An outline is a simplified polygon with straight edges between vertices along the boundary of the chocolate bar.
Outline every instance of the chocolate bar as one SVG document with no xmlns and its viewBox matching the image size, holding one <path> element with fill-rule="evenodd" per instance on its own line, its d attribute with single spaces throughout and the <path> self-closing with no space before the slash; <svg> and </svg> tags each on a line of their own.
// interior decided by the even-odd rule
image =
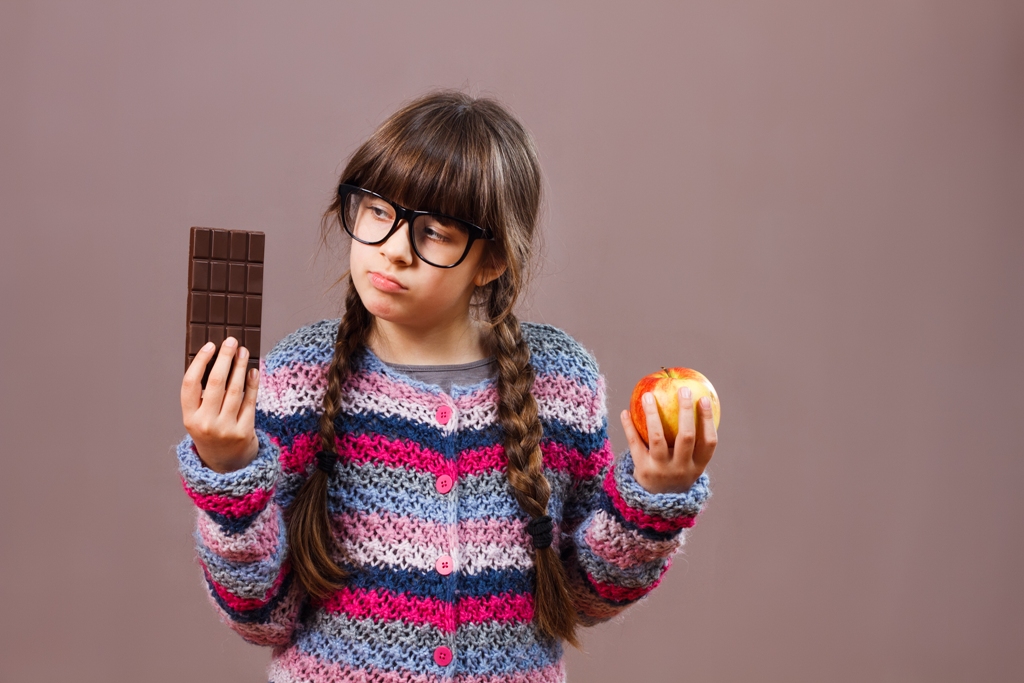
<svg viewBox="0 0 1024 683">
<path fill-rule="evenodd" d="M 233 337 L 250 352 L 247 369 L 259 367 L 265 234 L 261 232 L 192 227 L 190 233 L 188 281 L 189 285 L 186 328 L 186 370 L 202 347 L 210 340 L 217 345 L 217 350 L 205 369 L 202 381 L 204 389 L 221 344 L 227 336 Z"/>
</svg>

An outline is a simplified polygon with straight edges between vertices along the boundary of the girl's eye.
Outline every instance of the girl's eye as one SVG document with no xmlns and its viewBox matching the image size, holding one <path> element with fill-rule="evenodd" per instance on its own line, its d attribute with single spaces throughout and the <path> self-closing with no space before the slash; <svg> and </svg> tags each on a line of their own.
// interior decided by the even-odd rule
<svg viewBox="0 0 1024 683">
<path fill-rule="evenodd" d="M 428 225 L 423 228 L 423 234 L 426 238 L 436 242 L 443 243 L 451 241 L 448 237 L 444 235 L 433 227 Z"/>
<path fill-rule="evenodd" d="M 384 205 L 371 205 L 370 208 L 371 215 L 375 218 L 382 220 L 391 221 L 391 212 Z"/>
</svg>

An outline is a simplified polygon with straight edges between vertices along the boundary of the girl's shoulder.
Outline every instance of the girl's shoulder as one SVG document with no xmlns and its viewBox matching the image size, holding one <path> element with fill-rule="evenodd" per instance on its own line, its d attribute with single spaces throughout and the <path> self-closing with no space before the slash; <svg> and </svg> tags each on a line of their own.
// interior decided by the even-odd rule
<svg viewBox="0 0 1024 683">
<path fill-rule="evenodd" d="M 565 331 L 550 324 L 524 321 L 520 323 L 522 335 L 531 350 L 531 363 L 539 374 L 543 373 L 556 374 L 574 378 L 589 386 L 595 386 L 600 372 L 595 358 L 582 344 Z M 272 373 L 280 367 L 300 364 L 310 366 L 325 366 L 330 363 L 334 350 L 340 318 L 320 320 L 303 326 L 281 339 L 266 355 L 264 361 L 266 371 Z"/>
<path fill-rule="evenodd" d="M 531 349 L 531 363 L 538 373 L 558 374 L 576 379 L 591 387 L 595 386 L 600 373 L 596 358 L 582 344 L 562 329 L 546 323 L 522 322 L 521 327 L 523 337 Z"/>
<path fill-rule="evenodd" d="M 282 338 L 265 356 L 264 363 L 266 371 L 272 373 L 280 367 L 298 364 L 327 366 L 330 362 L 333 354 L 340 318 L 326 319 L 305 325 Z"/>
</svg>

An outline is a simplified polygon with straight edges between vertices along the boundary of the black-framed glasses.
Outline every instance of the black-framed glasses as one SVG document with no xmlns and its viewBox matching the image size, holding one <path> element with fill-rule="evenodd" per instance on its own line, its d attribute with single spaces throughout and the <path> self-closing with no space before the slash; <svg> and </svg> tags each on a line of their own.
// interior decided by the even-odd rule
<svg viewBox="0 0 1024 683">
<path fill-rule="evenodd" d="M 494 239 L 493 233 L 466 221 L 439 213 L 410 210 L 374 192 L 353 185 L 341 184 L 338 189 L 342 224 L 347 233 L 354 239 L 364 244 L 375 245 L 383 243 L 397 231 L 401 222 L 405 221 L 409 226 L 409 238 L 413 250 L 420 259 L 432 266 L 443 268 L 453 268 L 462 262 L 477 239 Z"/>
</svg>

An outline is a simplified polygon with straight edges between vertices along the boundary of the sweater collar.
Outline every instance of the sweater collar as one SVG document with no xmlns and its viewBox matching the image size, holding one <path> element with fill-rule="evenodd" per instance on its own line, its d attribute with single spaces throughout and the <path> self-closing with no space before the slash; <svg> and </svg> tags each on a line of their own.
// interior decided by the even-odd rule
<svg viewBox="0 0 1024 683">
<path fill-rule="evenodd" d="M 378 373 L 395 381 L 409 386 L 416 391 L 438 395 L 447 395 L 453 398 L 457 398 L 482 391 L 492 387 L 497 388 L 496 378 L 487 378 L 469 386 L 453 385 L 451 394 L 446 394 L 439 385 L 428 383 L 415 379 L 384 363 L 369 347 L 364 345 L 357 366 L 361 372 L 370 373 Z"/>
</svg>

